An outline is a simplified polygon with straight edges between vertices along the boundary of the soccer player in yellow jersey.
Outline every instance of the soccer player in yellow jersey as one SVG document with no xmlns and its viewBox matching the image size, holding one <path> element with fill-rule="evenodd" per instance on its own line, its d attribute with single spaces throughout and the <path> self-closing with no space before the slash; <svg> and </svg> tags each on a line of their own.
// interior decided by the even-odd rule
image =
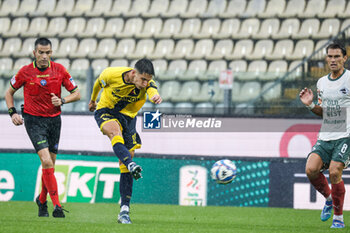
<svg viewBox="0 0 350 233">
<path fill-rule="evenodd" d="M 136 129 L 136 115 L 146 101 L 146 93 L 152 103 L 160 104 L 163 101 L 157 90 L 155 83 L 152 79 L 154 75 L 154 68 L 152 62 L 147 59 L 140 59 L 135 63 L 135 68 L 125 67 L 110 67 L 105 69 L 100 75 L 94 84 L 89 107 L 89 111 L 95 111 L 95 119 L 103 134 L 110 138 L 114 152 L 119 159 L 120 169 L 121 172 L 120 183 L 121 209 L 117 219 L 119 223 L 127 224 L 131 223 L 129 216 L 129 206 L 132 193 L 133 178 L 136 180 L 141 178 L 141 167 L 132 160 L 134 156 L 134 150 L 141 147 L 141 141 Z M 95 102 L 102 87 L 103 89 L 100 99 L 98 103 Z"/>
</svg>

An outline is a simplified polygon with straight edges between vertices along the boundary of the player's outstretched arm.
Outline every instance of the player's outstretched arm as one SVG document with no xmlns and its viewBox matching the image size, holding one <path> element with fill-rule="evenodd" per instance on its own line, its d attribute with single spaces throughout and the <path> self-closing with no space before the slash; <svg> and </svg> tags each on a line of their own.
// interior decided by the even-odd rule
<svg viewBox="0 0 350 233">
<path fill-rule="evenodd" d="M 21 116 L 17 113 L 15 108 L 14 105 L 14 100 L 13 96 L 16 91 L 16 90 L 12 89 L 14 88 L 8 87 L 10 88 L 6 91 L 5 96 L 6 103 L 9 110 L 9 113 L 11 117 L 11 119 L 14 125 L 18 126 L 23 124 L 23 120 Z"/>
<path fill-rule="evenodd" d="M 162 101 L 162 99 L 160 95 L 158 94 L 155 95 L 151 97 L 151 101 L 156 104 L 160 104 Z"/>
<path fill-rule="evenodd" d="M 91 112 L 95 111 L 97 106 L 97 102 L 92 100 L 90 100 L 88 107 L 89 111 Z"/>
<path fill-rule="evenodd" d="M 97 78 L 96 81 L 95 81 L 91 95 L 90 101 L 88 107 L 89 111 L 91 112 L 95 111 L 97 106 L 97 102 L 96 100 L 101 89 L 101 87 L 99 83 L 99 81 Z"/>
<path fill-rule="evenodd" d="M 321 106 L 317 105 L 316 106 L 313 102 L 314 95 L 311 89 L 309 89 L 305 87 L 304 90 L 303 88 L 299 94 L 300 99 L 302 103 L 314 113 L 319 116 L 321 116 L 323 115 L 323 111 Z"/>
</svg>

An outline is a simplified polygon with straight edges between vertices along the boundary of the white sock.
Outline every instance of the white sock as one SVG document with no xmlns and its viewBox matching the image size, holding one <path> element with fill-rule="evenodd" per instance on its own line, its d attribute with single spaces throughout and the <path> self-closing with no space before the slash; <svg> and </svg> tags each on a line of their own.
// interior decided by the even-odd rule
<svg viewBox="0 0 350 233">
<path fill-rule="evenodd" d="M 121 208 L 120 212 L 125 211 L 129 212 L 129 206 L 125 205 L 124 204 Z"/>
<path fill-rule="evenodd" d="M 338 220 L 343 222 L 343 215 L 334 215 L 333 218 L 333 220 Z"/>
<path fill-rule="evenodd" d="M 332 201 L 332 198 L 330 194 L 326 199 L 326 201 L 329 201 L 327 202 Z"/>
</svg>

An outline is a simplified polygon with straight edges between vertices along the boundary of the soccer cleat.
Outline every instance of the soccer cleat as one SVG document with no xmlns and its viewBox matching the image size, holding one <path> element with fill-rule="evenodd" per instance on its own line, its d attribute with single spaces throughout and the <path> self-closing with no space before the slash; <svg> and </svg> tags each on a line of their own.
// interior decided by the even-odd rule
<svg viewBox="0 0 350 233">
<path fill-rule="evenodd" d="M 118 223 L 125 224 L 130 224 L 132 223 L 129 216 L 129 212 L 125 211 L 121 211 L 118 216 Z"/>
<path fill-rule="evenodd" d="M 38 216 L 41 217 L 49 217 L 48 209 L 47 205 L 47 201 L 44 201 L 46 202 L 42 204 L 39 199 L 39 196 L 41 195 L 37 196 L 36 200 L 36 204 L 37 204 L 39 209 L 38 210 Z"/>
<path fill-rule="evenodd" d="M 55 207 L 52 215 L 54 216 L 52 217 L 65 218 L 65 215 L 63 211 L 64 211 L 69 213 L 70 212 L 57 205 Z"/>
<path fill-rule="evenodd" d="M 333 219 L 333 222 L 331 228 L 345 228 L 345 225 L 343 221 Z"/>
<path fill-rule="evenodd" d="M 128 166 L 128 169 L 136 181 L 137 180 L 140 178 L 142 178 L 142 173 L 141 175 L 142 170 L 141 166 L 137 165 L 135 162 L 131 162 Z"/>
<path fill-rule="evenodd" d="M 332 211 L 332 201 L 328 202 L 326 202 L 323 209 L 321 213 L 321 219 L 322 221 L 326 221 L 331 217 Z"/>
</svg>

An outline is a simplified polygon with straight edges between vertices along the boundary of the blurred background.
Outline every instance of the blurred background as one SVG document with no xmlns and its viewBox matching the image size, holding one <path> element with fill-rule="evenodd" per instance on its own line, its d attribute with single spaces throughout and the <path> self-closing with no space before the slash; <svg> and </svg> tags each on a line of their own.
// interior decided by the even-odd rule
<svg viewBox="0 0 350 233">
<path fill-rule="evenodd" d="M 53 43 L 53 60 L 64 65 L 74 78 L 82 94 L 82 101 L 63 106 L 63 122 L 59 156 L 56 165 L 56 171 L 61 179 L 60 198 L 68 202 L 119 202 L 119 193 L 117 189 L 111 191 L 99 174 L 109 174 L 111 178 L 110 184 L 117 185 L 119 178 L 118 164 L 107 138 L 100 133 L 91 113 L 87 109 L 93 83 L 103 69 L 110 66 L 133 66 L 138 59 L 146 57 L 152 60 L 156 70 L 155 79 L 164 102 L 158 107 L 147 101 L 140 113 L 137 128 L 144 143 L 135 160 L 144 167 L 144 179 L 135 186 L 135 203 L 154 203 L 192 205 L 216 205 L 261 206 L 318 209 L 323 205 L 323 197 L 311 187 L 304 171 L 306 157 L 317 138 L 321 121 L 304 107 L 297 96 L 303 87 L 315 88 L 316 82 L 321 77 L 329 73 L 324 59 L 326 46 L 334 40 L 342 43 L 350 56 L 350 1 L 344 0 L 68 0 L 0 0 L 0 180 L 8 184 L 0 200 L 33 200 L 40 187 L 40 163 L 26 134 L 24 127 L 16 127 L 11 124 L 4 98 L 10 79 L 23 66 L 32 62 L 34 41 L 39 37 L 48 37 Z M 143 132 L 142 127 L 142 113 L 145 109 L 170 114 L 188 114 L 203 120 L 213 117 L 226 119 L 233 126 L 248 126 L 242 130 L 229 129 L 212 132 Z M 208 175 L 213 162 L 225 158 L 233 159 L 237 166 L 238 176 L 232 184 L 225 186 L 215 184 Z M 90 175 L 92 181 L 70 180 L 73 172 Z M 23 89 L 19 89 L 15 95 L 15 105 L 18 110 L 23 102 Z M 350 170 L 346 169 L 343 176 L 347 189 L 350 189 Z M 350 210 L 350 191 L 345 196 L 345 210 Z M 104 197 L 104 188 L 111 194 Z M 62 96 L 69 95 L 64 89 Z M 257 126 L 266 126 L 263 131 Z M 350 68 L 349 60 L 345 67 Z"/>
<path fill-rule="evenodd" d="M 64 65 L 75 79 L 82 93 L 82 101 L 64 107 L 64 113 L 83 113 L 87 111 L 87 106 L 93 83 L 103 69 L 109 66 L 133 66 L 138 58 L 147 57 L 153 61 L 156 71 L 156 81 L 164 101 L 158 108 L 162 112 L 233 116 L 242 115 L 292 117 L 313 117 L 310 113 L 303 108 L 298 98 L 299 90 L 305 86 L 314 88 L 318 78 L 328 73 L 324 61 L 326 45 L 335 40 L 344 44 L 350 54 L 350 2 L 345 0 L 133 0 L 1 0 L 0 5 L 0 111 L 7 111 L 4 99 L 4 94 L 9 85 L 9 79 L 24 65 L 29 64 L 32 60 L 33 43 L 37 37 L 49 37 L 53 44 L 53 60 Z M 232 71 L 233 81 L 228 90 L 220 88 L 219 79 L 221 73 L 228 70 Z M 20 106 L 23 101 L 21 89 L 16 96 L 16 107 Z M 151 111 L 156 107 L 148 102 L 143 108 Z"/>
</svg>

